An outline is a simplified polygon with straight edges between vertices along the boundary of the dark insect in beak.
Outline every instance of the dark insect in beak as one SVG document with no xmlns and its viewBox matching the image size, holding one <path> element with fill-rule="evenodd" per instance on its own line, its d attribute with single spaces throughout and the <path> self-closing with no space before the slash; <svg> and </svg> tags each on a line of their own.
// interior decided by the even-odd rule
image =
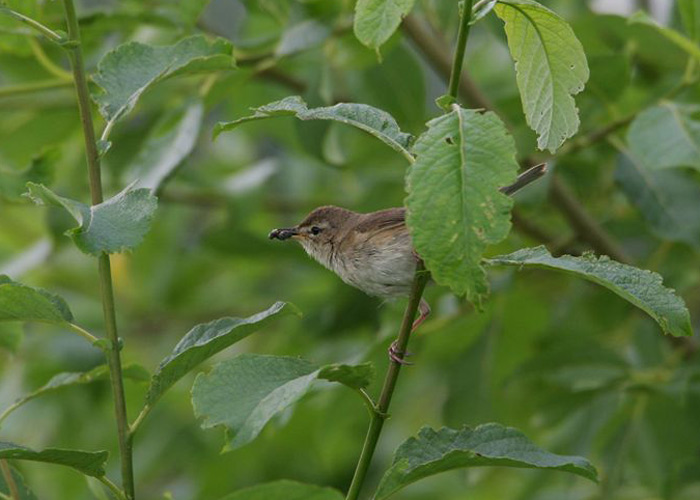
<svg viewBox="0 0 700 500">
<path fill-rule="evenodd" d="M 297 228 L 281 228 L 279 229 L 275 229 L 270 232 L 268 236 L 270 240 L 271 239 L 285 240 L 290 238 L 293 236 L 298 234 Z"/>
</svg>

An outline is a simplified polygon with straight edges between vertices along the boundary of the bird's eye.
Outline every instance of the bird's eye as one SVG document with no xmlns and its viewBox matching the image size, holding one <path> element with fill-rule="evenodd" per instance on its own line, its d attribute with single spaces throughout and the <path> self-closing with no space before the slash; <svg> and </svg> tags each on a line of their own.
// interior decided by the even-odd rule
<svg viewBox="0 0 700 500">
<path fill-rule="evenodd" d="M 321 228 L 320 228 L 317 226 L 312 226 L 310 230 L 313 235 L 317 235 L 321 232 Z"/>
</svg>

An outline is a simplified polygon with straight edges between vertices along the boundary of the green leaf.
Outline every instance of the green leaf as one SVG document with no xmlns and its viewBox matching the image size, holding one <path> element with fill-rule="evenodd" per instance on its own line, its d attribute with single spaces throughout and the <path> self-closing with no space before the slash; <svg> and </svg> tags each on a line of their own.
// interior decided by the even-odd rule
<svg viewBox="0 0 700 500">
<path fill-rule="evenodd" d="M 230 69 L 234 67 L 231 44 L 221 38 L 211 41 L 200 35 L 182 39 L 174 45 L 164 46 L 154 46 L 136 42 L 129 42 L 119 46 L 105 55 L 99 63 L 97 73 L 92 80 L 105 91 L 93 97 L 99 107 L 100 112 L 110 126 L 133 108 L 142 94 L 153 85 L 167 78 L 178 75 L 209 72 Z"/>
<path fill-rule="evenodd" d="M 163 393 L 193 368 L 205 360 L 258 330 L 264 327 L 274 319 L 289 314 L 301 315 L 299 311 L 293 304 L 277 302 L 265 311 L 245 318 L 226 317 L 207 323 L 197 325 L 186 334 L 175 347 L 172 353 L 162 361 L 152 378 L 146 399 L 146 405 L 151 406 L 161 397 Z"/>
<path fill-rule="evenodd" d="M 684 51 L 689 55 L 699 61 L 700 61 L 700 47 L 696 43 L 674 30 L 660 25 L 644 11 L 639 11 L 629 17 L 628 22 L 631 24 L 639 24 L 648 26 L 654 29 Z"/>
<path fill-rule="evenodd" d="M 97 205 L 90 206 L 71 199 L 60 197 L 44 186 L 31 182 L 27 184 L 29 197 L 36 203 L 63 207 L 80 225 L 66 232 L 80 250 L 87 254 L 98 255 L 102 252 L 117 253 L 134 249 L 141 241 L 150 228 L 151 221 L 157 206 L 157 200 L 148 189 L 134 189 L 132 184 L 113 197 Z"/>
<path fill-rule="evenodd" d="M 407 485 L 426 477 L 457 468 L 489 466 L 505 466 L 509 467 L 559 470 L 576 474 L 597 482 L 597 472 L 589 462 L 581 457 L 557 455 L 538 448 L 521 432 L 513 428 L 491 423 L 479 426 L 474 429 L 465 427 L 460 430 L 445 428 L 437 430 L 427 427 L 421 429 L 417 438 L 410 438 L 397 449 L 392 466 L 385 474 L 378 488 L 375 499 L 380 500 L 386 498 Z"/>
<path fill-rule="evenodd" d="M 692 166 L 700 171 L 700 122 L 696 119 L 700 112 L 700 106 L 689 104 L 678 104 L 670 102 L 663 102 L 662 104 L 646 109 L 635 118 L 628 131 L 627 140 L 631 152 L 636 156 L 643 159 L 644 165 L 651 169 L 658 169 L 681 166 Z"/>
<path fill-rule="evenodd" d="M 690 178 L 685 172 L 674 170 L 655 171 L 642 163 L 639 157 L 628 152 L 620 156 L 615 174 L 615 178 L 625 194 L 641 213 L 646 220 L 652 232 L 661 238 L 686 243 L 700 249 L 700 219 L 697 215 L 700 211 L 700 186 L 695 179 Z"/>
<path fill-rule="evenodd" d="M 544 246 L 533 248 L 525 248 L 508 255 L 495 257 L 487 261 L 491 265 L 508 265 L 520 267 L 539 267 L 563 271 L 603 286 L 644 311 L 657 322 L 665 333 L 677 336 L 689 336 L 693 334 L 689 313 L 682 299 L 673 290 L 663 286 L 662 277 L 658 274 L 614 261 L 605 256 L 599 257 L 590 254 L 579 257 L 570 256 L 552 257 Z"/>
<path fill-rule="evenodd" d="M 73 316 L 66 302 L 60 297 L 45 290 L 24 285 L 14 281 L 5 275 L 0 275 L 0 321 L 35 321 L 61 324 L 72 321 Z"/>
<path fill-rule="evenodd" d="M 162 183 L 174 173 L 176 169 L 193 150 L 198 138 L 204 112 L 203 104 L 198 99 L 179 109 L 166 112 L 151 129 L 138 154 L 130 166 L 130 177 L 138 180 L 137 185 L 151 190 L 157 193 Z"/>
<path fill-rule="evenodd" d="M 288 480 L 280 480 L 272 482 L 258 485 L 237 491 L 219 500 L 343 500 L 344 496 L 337 490 L 330 488 L 306 484 Z"/>
<path fill-rule="evenodd" d="M 398 27 L 403 17 L 411 12 L 415 0 L 358 0 L 355 7 L 354 30 L 355 35 L 360 42 L 369 48 L 377 49 L 388 40 Z"/>
<path fill-rule="evenodd" d="M 690 36 L 690 38 L 696 42 L 700 41 L 700 4 L 695 0 L 677 0 L 677 4 L 686 33 Z"/>
<path fill-rule="evenodd" d="M 332 364 L 323 366 L 319 371 L 318 378 L 327 380 L 331 382 L 335 382 L 340 383 L 354 389 L 362 389 L 367 387 L 375 377 L 375 371 L 374 366 L 369 362 L 356 365 Z"/>
<path fill-rule="evenodd" d="M 104 476 L 105 472 L 104 466 L 109 454 L 107 451 L 94 452 L 90 452 L 79 450 L 75 450 L 52 448 L 48 448 L 41 451 L 36 451 L 22 446 L 7 442 L 0 442 L 0 459 L 12 459 L 33 461 L 56 464 L 70 467 L 86 475 L 96 477 Z"/>
<path fill-rule="evenodd" d="M 0 422 L 16 409 L 30 401 L 39 397 L 59 390 L 71 386 L 88 384 L 97 381 L 109 379 L 109 369 L 107 365 L 101 365 L 87 372 L 66 372 L 57 374 L 51 378 L 48 382 L 38 389 L 24 396 L 16 401 L 6 410 L 0 414 Z M 122 367 L 122 372 L 123 378 L 143 382 L 148 381 L 150 377 L 148 371 L 143 367 L 137 364 L 130 364 Z"/>
<path fill-rule="evenodd" d="M 366 364 L 356 366 L 334 365 L 320 367 L 300 358 L 246 354 L 242 354 L 218 364 L 207 374 L 198 374 L 192 389 L 192 401 L 196 417 L 204 419 L 201 427 L 206 428 L 222 425 L 227 429 L 228 449 L 235 449 L 253 441 L 270 419 L 293 404 L 308 392 L 313 380 L 324 379 L 345 384 L 354 389 L 366 386 L 371 379 L 372 369 Z"/>
<path fill-rule="evenodd" d="M 456 293 L 478 303 L 488 290 L 485 272 L 480 264 L 482 255 L 488 245 L 497 243 L 506 237 L 510 228 L 509 212 L 513 204 L 512 199 L 498 191 L 500 187 L 510 184 L 516 177 L 515 144 L 496 114 L 463 109 L 455 106 L 454 111 L 428 122 L 429 129 L 418 139 L 414 148 L 418 160 L 410 168 L 407 178 L 407 223 L 417 252 L 425 262 L 436 282 L 448 286 Z"/>
<path fill-rule="evenodd" d="M 330 120 L 354 126 L 370 134 L 405 156 L 410 157 L 408 150 L 412 142 L 412 135 L 401 132 L 398 125 L 392 116 L 383 111 L 368 105 L 352 103 L 340 103 L 329 107 L 309 108 L 300 96 L 291 96 L 254 109 L 254 114 L 228 122 L 219 122 L 214 129 L 214 137 L 218 136 L 221 132 L 231 130 L 245 122 L 280 116 L 294 116 L 301 120 Z"/>
<path fill-rule="evenodd" d="M 589 76 L 587 61 L 581 44 L 568 24 L 554 12 L 531 0 L 500 0 L 494 11 L 504 22 L 510 51 L 515 63 L 517 82 L 527 122 L 538 135 L 538 148 L 555 152 L 562 143 L 577 132 L 579 125 L 578 113 L 573 96 L 582 91 Z"/>
</svg>

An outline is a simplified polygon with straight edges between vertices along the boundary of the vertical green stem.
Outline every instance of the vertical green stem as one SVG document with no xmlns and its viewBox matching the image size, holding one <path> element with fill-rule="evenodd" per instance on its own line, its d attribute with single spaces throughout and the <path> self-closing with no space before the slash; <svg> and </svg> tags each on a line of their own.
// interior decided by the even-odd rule
<svg viewBox="0 0 700 500">
<path fill-rule="evenodd" d="M 389 366 L 378 402 L 373 413 L 355 473 L 345 500 L 354 500 L 358 498 L 380 435 L 384 422 L 386 418 L 392 397 L 402 365 L 391 359 Z M 398 352 L 405 352 L 410 336 L 413 321 L 429 276 L 421 261 L 417 268 L 408 302 L 395 346 Z"/>
<path fill-rule="evenodd" d="M 122 475 L 122 483 L 127 499 L 133 500 L 135 497 L 131 443 L 128 437 L 128 421 L 124 393 L 119 341 L 116 321 L 115 308 L 109 255 L 103 253 L 98 258 L 100 289 L 106 332 L 112 346 L 107 355 L 115 406 Z M 63 0 L 69 38 L 72 43 L 69 52 L 78 100 L 79 109 L 85 143 L 92 205 L 103 202 L 99 156 L 90 107 L 90 100 L 80 43 L 80 34 L 73 0 Z"/>
<path fill-rule="evenodd" d="M 448 89 L 448 94 L 456 101 L 458 97 L 459 84 L 460 80 L 467 41 L 469 34 L 473 0 L 465 0 L 462 7 L 457 45 L 455 51 Z"/>
</svg>

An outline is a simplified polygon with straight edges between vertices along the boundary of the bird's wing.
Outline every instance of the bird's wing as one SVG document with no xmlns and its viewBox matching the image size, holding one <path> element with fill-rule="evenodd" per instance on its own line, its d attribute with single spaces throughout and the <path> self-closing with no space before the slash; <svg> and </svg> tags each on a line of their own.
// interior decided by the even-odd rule
<svg viewBox="0 0 700 500">
<path fill-rule="evenodd" d="M 375 232 L 380 233 L 388 230 L 405 229 L 405 208 L 391 208 L 385 210 L 364 214 L 354 229 L 359 233 Z"/>
</svg>

